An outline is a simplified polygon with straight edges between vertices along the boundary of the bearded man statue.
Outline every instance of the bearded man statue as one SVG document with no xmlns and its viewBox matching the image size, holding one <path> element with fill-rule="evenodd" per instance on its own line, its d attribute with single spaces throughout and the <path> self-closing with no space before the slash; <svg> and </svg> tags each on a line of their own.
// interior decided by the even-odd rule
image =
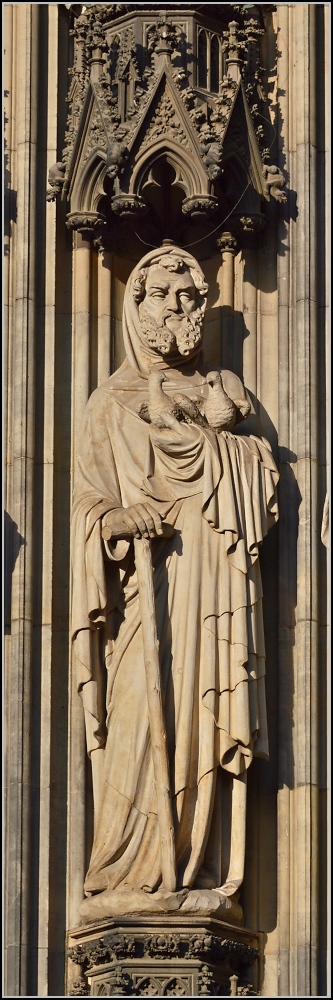
<svg viewBox="0 0 333 1000">
<path fill-rule="evenodd" d="M 268 758 L 265 694 L 265 655 L 259 549 L 268 529 L 278 517 L 276 494 L 278 474 L 268 441 L 252 434 L 246 418 L 251 404 L 240 378 L 227 370 L 207 374 L 202 359 L 202 339 L 207 287 L 201 268 L 193 257 L 176 247 L 165 246 L 146 255 L 131 274 L 124 295 L 123 329 L 126 361 L 89 399 L 79 452 L 72 526 L 73 576 L 73 643 L 86 722 L 87 744 L 93 767 L 95 832 L 81 913 L 86 920 L 139 912 L 224 913 L 229 921 L 242 919 L 238 896 L 244 873 L 247 770 L 254 755 Z M 162 696 L 173 816 L 177 880 L 176 891 L 171 894 L 163 883 L 161 853 L 163 849 L 154 774 L 139 593 L 133 539 L 150 538 Z"/>
</svg>

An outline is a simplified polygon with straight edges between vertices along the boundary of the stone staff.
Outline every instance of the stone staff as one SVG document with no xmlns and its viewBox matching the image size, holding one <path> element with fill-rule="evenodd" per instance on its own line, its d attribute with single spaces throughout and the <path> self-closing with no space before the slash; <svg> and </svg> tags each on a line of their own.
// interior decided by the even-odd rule
<svg viewBox="0 0 333 1000">
<path fill-rule="evenodd" d="M 150 540 L 143 538 L 134 538 L 134 550 L 138 584 L 143 643 L 152 756 L 156 792 L 157 808 L 160 836 L 162 877 L 164 889 L 172 893 L 176 890 L 177 880 L 174 825 L 173 820 L 167 741 L 162 699 L 159 654 L 159 643 L 157 635 L 156 612 L 153 578 L 153 569 Z M 102 530 L 102 536 L 108 540 L 112 537 L 116 540 L 116 534 L 106 525 Z M 174 533 L 172 526 L 163 522 L 163 533 L 166 538 Z"/>
</svg>

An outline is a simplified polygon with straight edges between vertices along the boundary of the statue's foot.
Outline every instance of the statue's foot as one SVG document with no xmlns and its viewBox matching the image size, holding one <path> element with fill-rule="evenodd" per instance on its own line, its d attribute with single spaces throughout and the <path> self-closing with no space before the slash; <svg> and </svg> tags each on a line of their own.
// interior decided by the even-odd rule
<svg viewBox="0 0 333 1000">
<path fill-rule="evenodd" d="M 221 919 L 225 919 L 230 923 L 242 923 L 243 919 L 243 912 L 241 907 L 233 896 L 225 894 L 221 889 L 191 889 L 188 894 L 186 899 L 182 905 L 181 910 L 182 914 L 190 914 L 200 916 L 215 916 Z"/>
<path fill-rule="evenodd" d="M 123 889 L 107 890 L 88 897 L 81 905 L 80 911 L 84 923 L 114 917 L 147 913 L 161 914 L 161 912 L 178 912 L 182 903 L 187 895 L 187 890 L 171 893 L 162 890 L 154 893 L 146 892 L 142 889 Z"/>
<path fill-rule="evenodd" d="M 81 916 L 84 923 L 88 923 L 102 920 L 112 917 L 147 914 L 148 913 L 156 915 L 169 914 L 206 916 L 213 915 L 233 923 L 241 923 L 243 918 L 242 910 L 236 900 L 217 889 L 181 889 L 175 892 L 169 892 L 163 889 L 153 893 L 138 889 L 121 889 L 109 890 L 89 896 L 81 905 Z"/>
</svg>

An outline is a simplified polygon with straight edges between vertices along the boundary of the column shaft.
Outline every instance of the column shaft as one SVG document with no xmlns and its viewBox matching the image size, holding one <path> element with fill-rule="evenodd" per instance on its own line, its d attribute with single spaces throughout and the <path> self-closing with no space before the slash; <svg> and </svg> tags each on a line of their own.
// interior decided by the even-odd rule
<svg viewBox="0 0 333 1000">
<path fill-rule="evenodd" d="M 86 781 L 86 752 L 83 708 L 77 689 L 75 664 L 72 664 L 69 695 L 69 770 L 68 847 L 67 892 L 67 927 L 76 927 L 80 922 L 79 910 L 83 895 L 86 860 L 86 811 L 85 807 Z M 91 246 L 75 234 L 73 254 L 73 347 L 72 370 L 72 480 L 74 484 L 77 449 L 82 426 L 85 407 L 89 397 L 90 387 L 91 320 L 90 315 L 91 293 Z"/>
<path fill-rule="evenodd" d="M 33 612 L 33 570 L 34 554 L 33 519 L 35 427 L 36 236 L 35 224 L 36 206 L 38 71 L 38 25 L 39 11 L 35 5 L 12 6 L 12 37 L 15 42 L 17 61 L 13 56 L 12 99 L 15 103 L 15 153 L 12 160 L 12 189 L 17 191 L 17 220 L 15 226 L 15 247 L 20 249 L 15 255 L 12 338 L 11 350 L 14 361 L 12 376 L 12 434 L 10 458 L 12 469 L 10 478 L 9 513 L 18 550 L 12 576 L 11 646 L 6 685 L 8 717 L 7 722 L 8 749 L 6 763 L 7 797 L 7 882 L 5 899 L 7 944 L 6 989 L 9 996 L 27 995 L 29 956 L 31 778 L 30 720 L 31 708 L 31 667 Z"/>
</svg>

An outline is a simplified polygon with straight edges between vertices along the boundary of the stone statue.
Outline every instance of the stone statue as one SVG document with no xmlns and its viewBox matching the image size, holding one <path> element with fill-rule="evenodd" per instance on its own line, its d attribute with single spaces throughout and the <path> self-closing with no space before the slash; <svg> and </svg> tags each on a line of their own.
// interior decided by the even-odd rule
<svg viewBox="0 0 333 1000">
<path fill-rule="evenodd" d="M 124 363 L 89 399 L 79 453 L 73 517 L 73 642 L 86 721 L 87 744 L 94 774 L 95 832 L 81 915 L 87 920 L 139 912 L 224 913 L 231 922 L 242 919 L 237 894 L 244 875 L 247 770 L 254 755 L 268 757 L 265 697 L 265 661 L 259 547 L 277 516 L 276 490 L 278 474 L 268 441 L 253 435 L 246 419 L 251 404 L 240 378 L 228 371 L 206 372 L 202 360 L 202 340 L 207 288 L 201 268 L 193 257 L 176 247 L 165 246 L 146 255 L 132 272 L 125 291 L 123 333 L 127 357 Z M 155 649 L 160 680 L 160 721 L 154 714 L 151 701 L 159 691 L 158 677 L 147 697 L 149 658 L 144 640 L 156 629 Z M 153 606 L 147 612 L 149 583 L 139 576 L 139 552 L 144 543 L 151 553 Z M 163 852 L 167 834 L 174 845 L 174 877 L 169 884 Z M 169 811 L 172 829 L 166 830 L 161 817 L 161 794 Z M 170 779 L 158 778 L 156 753 Z"/>
<path fill-rule="evenodd" d="M 48 182 L 50 186 L 47 190 L 46 197 L 47 201 L 54 201 L 57 195 L 61 194 L 64 185 L 65 177 L 65 165 L 60 161 L 58 161 L 50 168 L 48 176 Z"/>
<path fill-rule="evenodd" d="M 263 170 L 263 175 L 265 184 L 265 188 L 268 194 L 273 197 L 279 202 L 282 203 L 287 201 L 287 194 L 282 189 L 285 185 L 286 181 L 282 171 L 275 165 L 264 165 Z"/>
</svg>

